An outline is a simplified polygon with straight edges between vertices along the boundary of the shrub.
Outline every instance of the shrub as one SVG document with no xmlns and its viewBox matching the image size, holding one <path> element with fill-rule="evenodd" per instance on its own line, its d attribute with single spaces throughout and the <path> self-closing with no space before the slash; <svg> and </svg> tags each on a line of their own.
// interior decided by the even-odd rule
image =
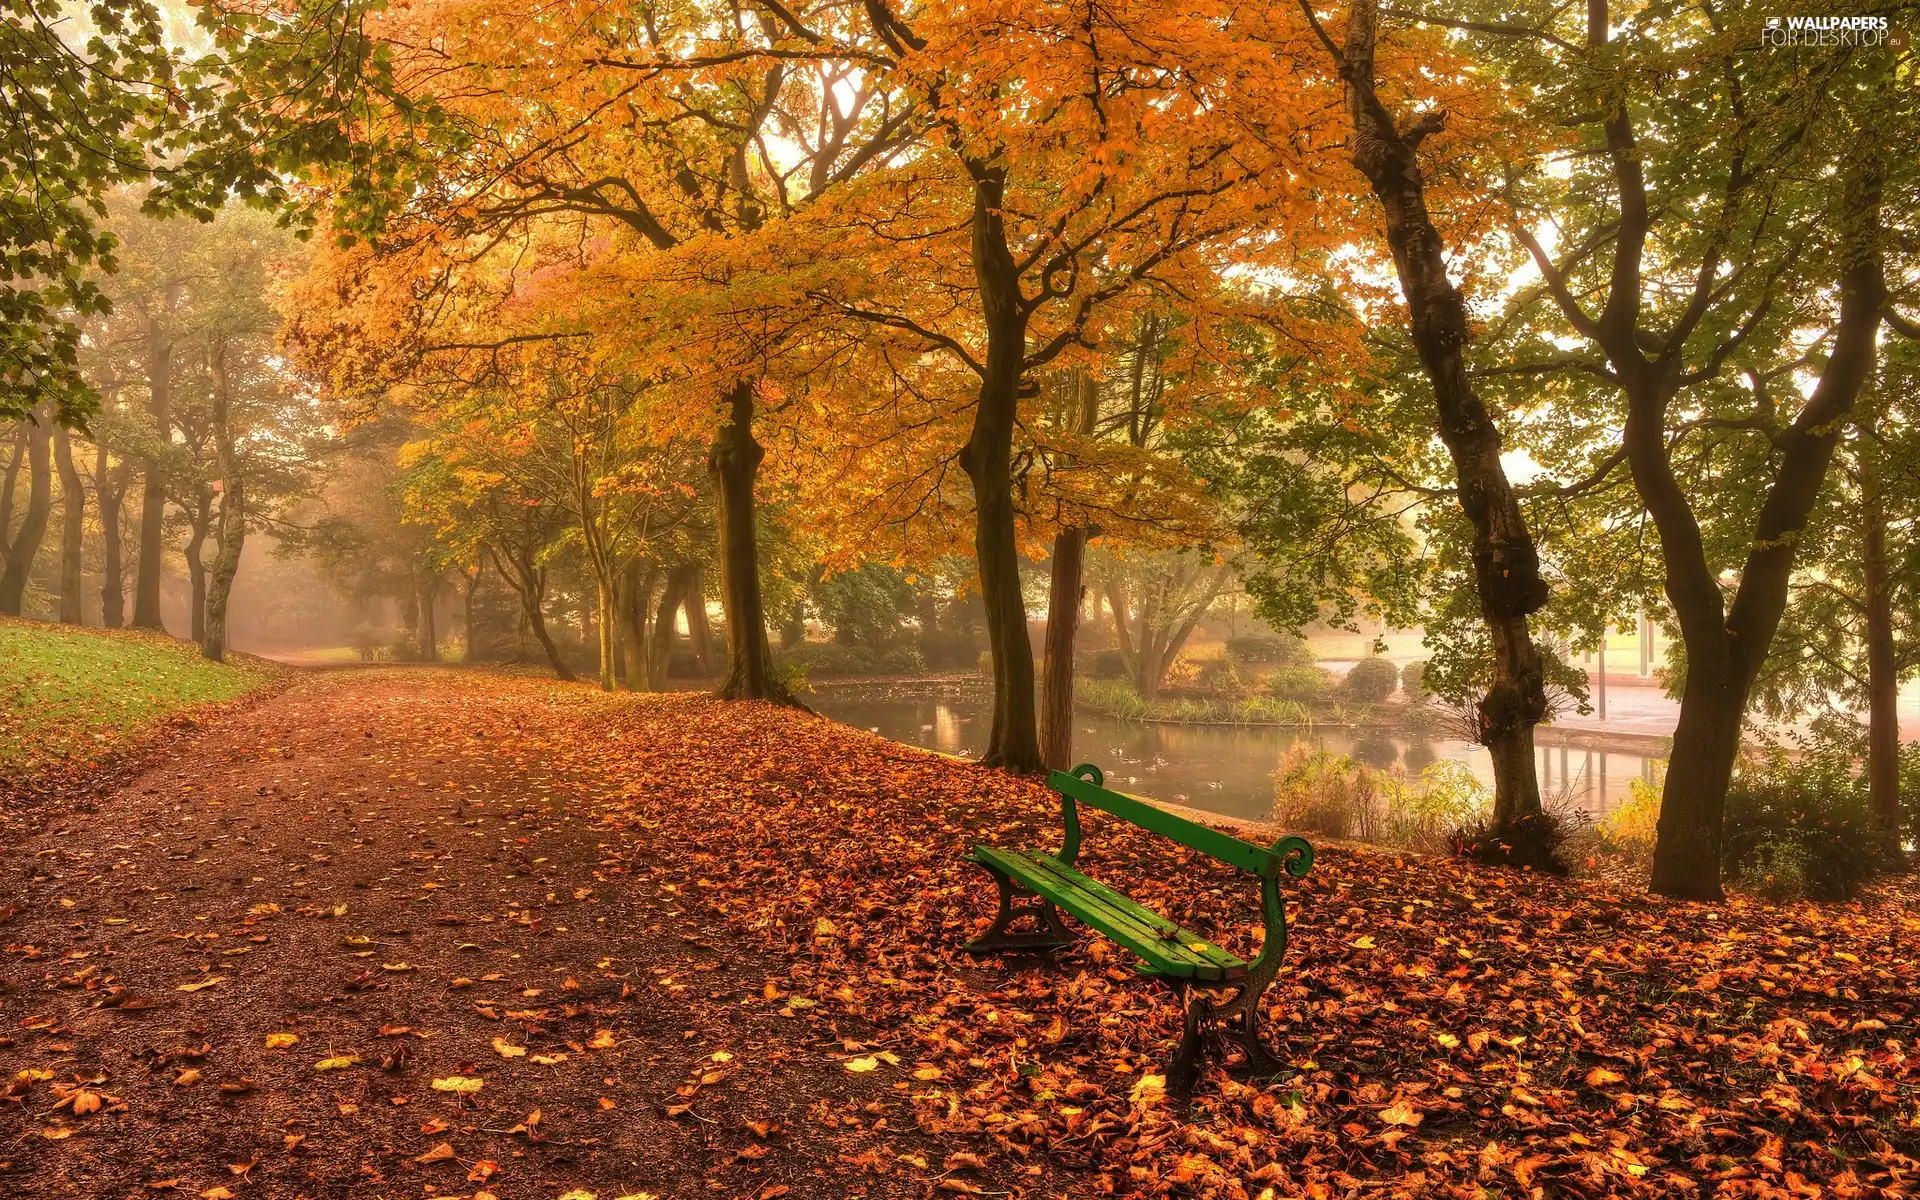
<svg viewBox="0 0 1920 1200">
<path fill-rule="evenodd" d="M 1125 676 L 1124 660 L 1119 649 L 1102 649 L 1077 656 L 1076 673 L 1084 678 L 1115 679 Z"/>
<path fill-rule="evenodd" d="M 1342 682 L 1342 690 L 1348 699 L 1358 703 L 1377 704 L 1386 701 L 1395 691 L 1399 677 L 1399 671 L 1383 658 L 1369 657 L 1356 663 Z"/>
<path fill-rule="evenodd" d="M 1253 634 L 1229 638 L 1225 643 L 1225 652 L 1232 659 L 1249 664 L 1296 666 L 1311 662 L 1305 640 L 1294 636 Z"/>
<path fill-rule="evenodd" d="M 1403 691 L 1410 701 L 1423 702 L 1430 698 L 1432 694 L 1425 686 L 1424 676 L 1427 665 L 1425 659 L 1407 662 L 1400 670 L 1400 684 Z"/>
<path fill-rule="evenodd" d="M 1384 817 L 1383 835 L 1386 841 L 1420 850 L 1435 852 L 1449 850 L 1453 833 L 1464 825 L 1483 819 L 1491 806 L 1491 794 L 1465 763 L 1440 759 L 1427 767 L 1412 786 L 1393 789 L 1387 793 L 1388 804 Z"/>
<path fill-rule="evenodd" d="M 1345 756 L 1294 745 L 1282 755 L 1275 773 L 1274 819 L 1285 828 L 1299 828 L 1339 838 L 1369 839 L 1376 832 L 1381 789 L 1391 782 L 1379 772 L 1356 763 Z"/>
<path fill-rule="evenodd" d="M 1655 842 L 1661 799 L 1659 790 L 1639 778 L 1629 780 L 1629 797 L 1609 813 L 1601 824 L 1600 832 L 1606 846 L 1636 859 L 1649 859 Z"/>
<path fill-rule="evenodd" d="M 1564 876 L 1570 872 L 1561 849 L 1574 831 L 1573 821 L 1556 813 L 1544 812 L 1519 818 L 1501 827 L 1487 814 L 1461 823 L 1454 831 L 1451 839 L 1454 855 L 1489 865 L 1511 866 Z"/>
<path fill-rule="evenodd" d="M 1781 750 L 1740 763 L 1727 795 L 1722 842 L 1725 868 L 1738 883 L 1770 899 L 1846 900 L 1854 898 L 1869 880 L 1890 866 L 1873 823 L 1864 773 L 1857 770 L 1849 747 L 1817 744 L 1802 755 L 1791 757 Z"/>
<path fill-rule="evenodd" d="M 1333 686 L 1331 673 L 1323 668 L 1308 665 L 1283 667 L 1268 675 L 1265 686 L 1269 694 L 1283 700 L 1306 704 L 1322 701 L 1329 695 Z"/>
<path fill-rule="evenodd" d="M 800 670 L 810 677 L 852 676 L 877 673 L 878 665 L 876 653 L 865 647 L 835 643 L 819 643 L 809 642 L 797 646 L 780 656 L 782 662 Z"/>
<path fill-rule="evenodd" d="M 895 675 L 917 675 L 926 673 L 927 665 L 920 649 L 912 645 L 897 645 L 881 651 L 877 656 L 876 667 L 880 673 Z"/>
<path fill-rule="evenodd" d="M 1148 715 L 1149 707 L 1127 681 L 1112 679 L 1078 679 L 1075 683 L 1075 700 L 1090 708 L 1121 719 L 1138 720 Z"/>
<path fill-rule="evenodd" d="M 1200 689 L 1222 695 L 1237 697 L 1245 696 L 1251 690 L 1247 680 L 1240 671 L 1235 659 L 1230 655 L 1200 661 L 1195 674 L 1195 682 Z"/>
</svg>

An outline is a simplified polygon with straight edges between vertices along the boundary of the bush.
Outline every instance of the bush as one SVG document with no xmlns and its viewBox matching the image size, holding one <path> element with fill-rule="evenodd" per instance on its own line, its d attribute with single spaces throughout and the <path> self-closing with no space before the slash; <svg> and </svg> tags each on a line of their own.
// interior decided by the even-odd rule
<svg viewBox="0 0 1920 1200">
<path fill-rule="evenodd" d="M 1126 680 L 1108 679 L 1077 679 L 1075 683 L 1075 701 L 1095 710 L 1121 719 L 1138 720 L 1148 715 L 1149 707 Z"/>
<path fill-rule="evenodd" d="M 1463 822 L 1455 830 L 1451 839 L 1454 855 L 1489 865 L 1511 866 L 1564 876 L 1570 872 L 1561 849 L 1574 831 L 1573 821 L 1549 811 L 1519 818 L 1502 827 L 1485 815 Z"/>
<path fill-rule="evenodd" d="M 876 665 L 880 673 L 894 675 L 918 675 L 926 673 L 927 665 L 920 648 L 910 645 L 896 645 L 878 653 Z"/>
<path fill-rule="evenodd" d="M 1267 665 L 1295 666 L 1310 663 L 1310 657 L 1305 641 L 1299 637 L 1255 634 L 1228 638 L 1225 643 L 1226 655 L 1241 663 Z"/>
<path fill-rule="evenodd" d="M 876 674 L 879 669 L 876 653 L 865 647 L 835 643 L 818 643 L 808 642 L 795 647 L 779 656 L 780 661 L 801 671 L 808 677 L 825 677 Z"/>
<path fill-rule="evenodd" d="M 1383 658 L 1369 657 L 1356 663 L 1342 682 L 1342 690 L 1347 698 L 1357 703 L 1376 704 L 1386 701 L 1395 691 L 1399 678 L 1399 671 Z"/>
<path fill-rule="evenodd" d="M 1463 763 L 1436 762 L 1410 787 L 1400 775 L 1362 765 L 1343 755 L 1315 751 L 1296 745 L 1285 753 L 1277 767 L 1274 818 L 1284 826 L 1312 830 L 1328 836 L 1377 842 L 1426 851 L 1447 850 L 1451 836 L 1464 824 L 1484 819 L 1491 797 Z"/>
<path fill-rule="evenodd" d="M 1854 898 L 1872 877 L 1891 867 L 1873 823 L 1864 773 L 1857 769 L 1849 746 L 1816 745 L 1803 755 L 1791 757 L 1781 750 L 1740 763 L 1728 792 L 1722 839 L 1725 870 L 1742 886 L 1770 899 L 1846 900 Z"/>
<path fill-rule="evenodd" d="M 1425 660 L 1417 660 L 1406 663 L 1400 670 L 1400 684 L 1403 691 L 1411 702 L 1424 702 L 1433 695 L 1424 685 L 1424 676 L 1427 664 Z"/>
<path fill-rule="evenodd" d="M 1229 655 L 1200 661 L 1197 665 L 1195 683 L 1200 689 L 1222 695 L 1240 697 L 1247 695 L 1251 690 L 1248 680 L 1242 675 L 1234 658 Z"/>
<path fill-rule="evenodd" d="M 1265 685 L 1268 693 L 1280 699 L 1302 704 L 1309 704 L 1325 700 L 1333 688 L 1332 674 L 1323 668 L 1308 665 L 1283 667 L 1269 674 Z"/>
<path fill-rule="evenodd" d="M 1629 780 L 1629 797 L 1609 813 L 1601 824 L 1600 832 L 1606 847 L 1636 859 L 1650 859 L 1656 836 L 1661 800 L 1660 791 L 1639 778 Z"/>
<path fill-rule="evenodd" d="M 1103 649 L 1076 656 L 1076 674 L 1082 677 L 1104 679 L 1116 679 L 1125 676 L 1125 665 L 1121 652 L 1117 649 Z"/>
</svg>

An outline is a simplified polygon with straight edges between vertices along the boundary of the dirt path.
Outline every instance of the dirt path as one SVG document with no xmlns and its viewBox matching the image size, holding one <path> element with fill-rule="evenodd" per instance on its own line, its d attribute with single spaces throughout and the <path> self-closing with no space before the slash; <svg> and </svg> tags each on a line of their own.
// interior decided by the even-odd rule
<svg viewBox="0 0 1920 1200">
<path fill-rule="evenodd" d="M 197 1196 L 350 1197 L 490 1194 L 550 1198 L 576 1188 L 613 1196 L 841 1194 L 817 1178 L 839 1152 L 839 1137 L 791 1137 L 815 1105 L 845 1108 L 844 1070 L 786 1072 L 796 1031 L 792 1009 L 741 1012 L 737 999 L 764 986 L 740 973 L 749 953 L 632 877 L 634 846 L 592 822 L 593 784 L 543 762 L 542 746 L 583 735 L 577 723 L 600 698 L 529 683 L 424 672 L 327 673 L 192 736 L 171 759 L 82 812 L 59 817 L 0 857 L 15 914 L 0 928 L 0 1063 L 16 1081 L 0 1127 L 0 1192 L 10 1196 Z M 684 1107 L 734 1089 L 725 1126 Z M 477 1093 L 434 1090 L 446 1079 L 481 1079 Z"/>
</svg>

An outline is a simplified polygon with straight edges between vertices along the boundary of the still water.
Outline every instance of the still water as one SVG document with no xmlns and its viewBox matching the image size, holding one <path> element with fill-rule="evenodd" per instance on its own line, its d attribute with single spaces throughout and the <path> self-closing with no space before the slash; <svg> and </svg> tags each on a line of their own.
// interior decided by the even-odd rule
<svg viewBox="0 0 1920 1200">
<path fill-rule="evenodd" d="M 1460 738 L 1423 739 L 1392 731 L 1335 727 L 1306 729 L 1167 725 L 1121 721 L 1083 711 L 1075 714 L 1074 759 L 1099 764 L 1112 787 L 1237 817 L 1264 818 L 1271 808 L 1274 770 L 1279 757 L 1295 744 L 1345 754 L 1379 769 L 1398 767 L 1411 777 L 1441 758 L 1463 762 L 1489 787 L 1493 777 L 1486 749 Z M 807 700 L 822 715 L 897 741 L 967 757 L 978 753 L 988 739 L 991 720 L 991 699 L 980 687 L 930 684 L 819 684 Z M 1659 760 L 1632 753 L 1546 746 L 1537 751 L 1541 787 L 1551 806 L 1597 819 L 1626 798 L 1632 778 L 1651 780 Z"/>
</svg>

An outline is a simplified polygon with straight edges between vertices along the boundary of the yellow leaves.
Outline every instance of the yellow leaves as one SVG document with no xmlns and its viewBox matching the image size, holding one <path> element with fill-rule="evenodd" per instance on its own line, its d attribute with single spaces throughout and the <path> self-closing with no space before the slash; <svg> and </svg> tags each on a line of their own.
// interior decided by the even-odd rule
<svg viewBox="0 0 1920 1200">
<path fill-rule="evenodd" d="M 879 1065 L 879 1059 L 874 1056 L 861 1056 L 845 1060 L 842 1064 L 845 1070 L 854 1073 L 865 1073 L 875 1071 Z"/>
<path fill-rule="evenodd" d="M 197 982 L 178 985 L 176 990 L 188 993 L 197 992 L 214 986 L 224 981 L 225 977 L 216 975 Z"/>
<path fill-rule="evenodd" d="M 266 1035 L 265 1042 L 265 1048 L 269 1050 L 288 1048 L 298 1044 L 300 1040 L 299 1035 L 289 1032 L 273 1032 Z"/>
<path fill-rule="evenodd" d="M 1355 949 L 1368 950 L 1375 948 L 1375 940 L 1369 935 L 1364 935 L 1354 940 L 1349 944 Z"/>
<path fill-rule="evenodd" d="M 1441 1032 L 1434 1035 L 1434 1041 L 1444 1049 L 1452 1050 L 1457 1048 L 1462 1044 L 1457 1036 L 1447 1032 Z"/>
<path fill-rule="evenodd" d="M 1146 1074 L 1136 1081 L 1129 1094 L 1130 1101 L 1136 1105 L 1147 1105 L 1157 1103 L 1165 1099 L 1166 1091 L 1166 1080 L 1163 1075 L 1153 1074 Z"/>
<path fill-rule="evenodd" d="M 1416 1127 L 1423 1121 L 1423 1115 L 1404 1099 L 1400 1099 L 1375 1114 L 1381 1123 L 1391 1126 L 1410 1128 Z"/>
<path fill-rule="evenodd" d="M 484 1080 L 477 1078 L 458 1076 L 451 1076 L 431 1080 L 433 1090 L 460 1095 L 469 1095 L 479 1092 L 484 1085 Z"/>
<path fill-rule="evenodd" d="M 492 1047 L 496 1053 L 505 1058 L 513 1058 L 524 1057 L 527 1053 L 526 1047 L 509 1044 L 504 1038 L 497 1037 L 492 1040 Z"/>
<path fill-rule="evenodd" d="M 352 1053 L 325 1058 L 315 1063 L 314 1070 L 322 1072 L 349 1068 L 363 1062 L 360 1055 Z"/>
<path fill-rule="evenodd" d="M 588 1048 L 598 1050 L 612 1049 L 616 1044 L 614 1032 L 605 1028 L 597 1031 L 595 1037 L 586 1043 Z"/>
<path fill-rule="evenodd" d="M 1626 1082 L 1624 1075 L 1604 1067 L 1595 1067 L 1588 1072 L 1585 1078 L 1587 1086 L 1597 1089 Z"/>
<path fill-rule="evenodd" d="M 449 1142 L 441 1142 L 414 1158 L 414 1162 L 425 1165 L 448 1160 L 455 1158 L 455 1151 Z"/>
</svg>

